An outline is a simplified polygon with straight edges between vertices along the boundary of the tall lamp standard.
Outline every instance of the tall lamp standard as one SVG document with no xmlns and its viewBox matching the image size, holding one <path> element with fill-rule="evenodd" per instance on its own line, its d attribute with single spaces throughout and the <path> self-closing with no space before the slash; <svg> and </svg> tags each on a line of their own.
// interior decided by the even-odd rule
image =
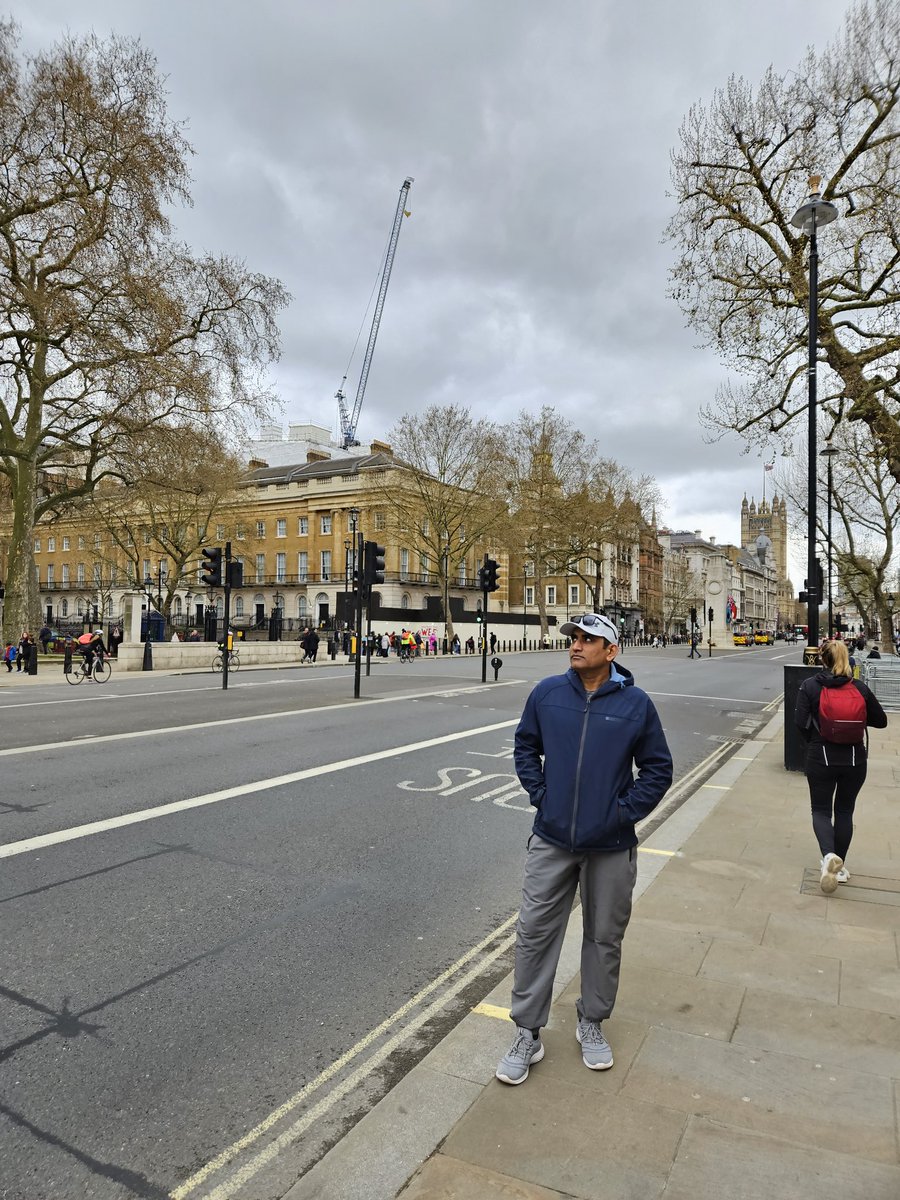
<svg viewBox="0 0 900 1200">
<path fill-rule="evenodd" d="M 814 175 L 809 177 L 810 196 L 791 218 L 791 224 L 809 236 L 808 378 L 808 560 L 807 565 L 808 643 L 804 651 L 804 664 L 814 665 L 818 656 L 819 626 L 819 607 L 822 598 L 819 594 L 816 548 L 817 524 L 816 502 L 817 448 L 817 354 L 818 332 L 818 264 L 817 229 L 833 222 L 837 217 L 837 209 L 833 204 L 822 199 L 818 190 L 822 176 Z"/>
<path fill-rule="evenodd" d="M 832 580 L 833 566 L 833 539 L 832 535 L 833 489 L 833 477 L 832 462 L 833 458 L 839 451 L 829 440 L 820 453 L 827 461 L 827 588 L 828 610 L 828 636 L 832 637 L 834 633 L 833 618 L 833 584 Z"/>
<path fill-rule="evenodd" d="M 449 565 L 449 550 L 450 536 L 449 531 L 444 530 L 442 537 L 442 569 L 443 595 L 444 641 L 445 647 L 448 640 L 449 596 L 449 581 L 448 577 Z"/>
</svg>

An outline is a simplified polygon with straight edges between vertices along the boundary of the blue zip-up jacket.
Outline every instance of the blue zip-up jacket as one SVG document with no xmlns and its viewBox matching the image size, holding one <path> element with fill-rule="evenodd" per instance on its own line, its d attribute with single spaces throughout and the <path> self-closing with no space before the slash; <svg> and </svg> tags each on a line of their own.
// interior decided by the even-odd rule
<svg viewBox="0 0 900 1200">
<path fill-rule="evenodd" d="M 630 671 L 612 662 L 608 681 L 589 698 L 577 673 L 571 668 L 564 675 L 549 677 L 537 685 L 529 697 L 515 735 L 515 762 L 517 775 L 538 812 L 532 830 L 544 840 L 572 852 L 620 850 L 638 844 L 634 826 L 659 804 L 672 782 L 674 765 L 656 709 L 646 693 L 635 686 Z"/>
</svg>

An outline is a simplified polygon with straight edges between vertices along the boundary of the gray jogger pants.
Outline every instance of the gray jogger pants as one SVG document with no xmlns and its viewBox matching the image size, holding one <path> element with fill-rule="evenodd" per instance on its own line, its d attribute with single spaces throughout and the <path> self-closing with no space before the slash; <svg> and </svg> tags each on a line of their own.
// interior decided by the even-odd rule
<svg viewBox="0 0 900 1200">
<path fill-rule="evenodd" d="M 517 927 L 511 1018 L 518 1026 L 534 1030 L 544 1027 L 549 1019 L 553 983 L 576 888 L 580 886 L 583 927 L 579 1015 L 598 1023 L 611 1016 L 618 987 L 622 939 L 630 918 L 637 863 L 636 848 L 612 852 L 570 853 L 532 835 L 528 846 L 522 900 Z"/>
</svg>

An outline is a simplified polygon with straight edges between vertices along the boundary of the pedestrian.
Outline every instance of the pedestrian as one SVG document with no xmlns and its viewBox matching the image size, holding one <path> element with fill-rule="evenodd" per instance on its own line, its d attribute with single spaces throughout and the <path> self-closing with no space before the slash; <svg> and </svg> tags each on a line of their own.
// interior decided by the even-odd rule
<svg viewBox="0 0 900 1200">
<path fill-rule="evenodd" d="M 52 638 L 52 632 L 48 625 L 45 624 L 40 628 L 38 638 L 41 645 L 42 653 L 46 655 L 49 650 L 49 645 Z"/>
<path fill-rule="evenodd" d="M 696 634 L 692 634 L 690 641 L 690 651 L 688 657 L 689 659 L 695 657 L 700 658 L 701 656 L 697 647 L 698 639 Z"/>
<path fill-rule="evenodd" d="M 496 1070 L 498 1080 L 516 1085 L 526 1080 L 531 1065 L 545 1056 L 540 1033 L 549 1016 L 554 978 L 576 887 L 580 888 L 583 928 L 581 956 L 581 996 L 577 1002 L 577 1033 L 585 1066 L 595 1071 L 611 1068 L 614 1056 L 601 1028 L 613 1009 L 618 985 L 622 938 L 630 917 L 637 866 L 637 839 L 634 826 L 658 805 L 672 782 L 672 759 L 655 706 L 626 668 L 615 666 L 619 636 L 613 623 L 601 614 L 589 613 L 561 625 L 560 634 L 571 639 L 569 671 L 541 681 L 529 696 L 515 735 L 515 772 L 537 811 L 527 849 L 523 892 L 517 927 L 511 1016 L 517 1027 L 516 1039 Z"/>
<path fill-rule="evenodd" d="M 846 644 L 830 640 L 819 650 L 823 670 L 805 679 L 798 693 L 795 711 L 795 722 L 807 744 L 805 771 L 809 789 L 813 830 L 821 852 L 820 885 L 822 892 L 829 895 L 850 878 L 845 864 L 853 833 L 853 816 L 857 797 L 866 778 L 867 768 L 866 727 L 886 728 L 887 717 L 879 701 L 865 684 L 853 678 Z"/>
<path fill-rule="evenodd" d="M 177 630 L 173 632 L 171 639 L 170 638 L 171 643 L 180 643 L 181 638 Z"/>
<path fill-rule="evenodd" d="M 497 640 L 495 633 L 491 632 L 489 640 L 489 646 L 490 652 L 493 656 L 496 650 Z"/>
<path fill-rule="evenodd" d="M 24 670 L 27 674 L 30 664 L 30 656 L 35 647 L 34 639 L 28 630 L 24 630 L 21 635 L 18 646 L 18 654 L 16 660 L 16 667 L 18 673 Z"/>
<path fill-rule="evenodd" d="M 458 634 L 454 634 L 451 644 L 451 654 L 458 655 L 461 653 L 461 643 Z"/>
<path fill-rule="evenodd" d="M 306 649 L 307 661 L 315 664 L 317 655 L 320 639 L 318 634 L 315 629 L 310 628 L 308 632 L 306 643 Z"/>
<path fill-rule="evenodd" d="M 874 659 L 881 659 L 881 655 L 877 644 L 873 644 L 869 652 L 867 661 Z"/>
<path fill-rule="evenodd" d="M 11 642 L 7 642 L 5 647 L 4 656 L 4 661 L 6 664 L 8 673 L 12 672 L 14 664 L 16 660 L 18 651 L 16 645 Z"/>
</svg>

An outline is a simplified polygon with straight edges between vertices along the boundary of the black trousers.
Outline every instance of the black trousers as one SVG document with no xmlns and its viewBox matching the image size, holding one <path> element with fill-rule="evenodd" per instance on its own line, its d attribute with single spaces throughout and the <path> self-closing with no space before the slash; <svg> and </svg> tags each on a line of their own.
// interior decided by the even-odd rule
<svg viewBox="0 0 900 1200">
<path fill-rule="evenodd" d="M 806 774 L 810 795 L 813 828 L 822 856 L 832 852 L 845 860 L 852 839 L 855 802 L 865 780 L 867 772 L 867 764 L 864 756 L 856 765 L 835 766 L 824 763 L 821 747 L 813 747 L 807 757 Z"/>
</svg>

